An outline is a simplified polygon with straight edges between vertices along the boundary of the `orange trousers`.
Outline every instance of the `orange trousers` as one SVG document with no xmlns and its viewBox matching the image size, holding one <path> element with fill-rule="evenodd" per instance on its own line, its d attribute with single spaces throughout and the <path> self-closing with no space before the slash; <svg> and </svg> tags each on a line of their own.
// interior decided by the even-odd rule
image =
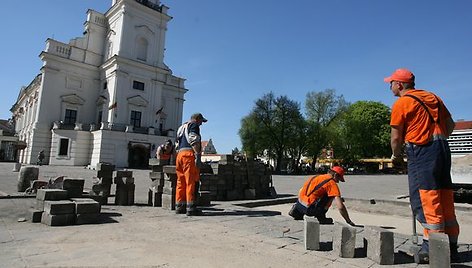
<svg viewBox="0 0 472 268">
<path fill-rule="evenodd" d="M 408 160 L 408 175 L 410 199 L 411 208 L 417 219 L 421 223 L 424 228 L 424 239 L 428 239 L 430 233 L 447 233 L 450 243 L 457 243 L 460 230 L 455 214 L 454 199 L 450 172 L 451 166 L 451 153 L 447 141 L 439 139 L 424 145 L 407 144 L 406 149 Z"/>
<path fill-rule="evenodd" d="M 196 199 L 195 193 L 196 185 L 200 178 L 199 176 L 200 172 L 195 163 L 195 157 L 193 151 L 189 150 L 179 152 L 177 155 L 176 164 L 177 181 L 176 188 L 176 207 L 183 207 L 187 206 L 189 208 L 194 207 Z"/>
</svg>

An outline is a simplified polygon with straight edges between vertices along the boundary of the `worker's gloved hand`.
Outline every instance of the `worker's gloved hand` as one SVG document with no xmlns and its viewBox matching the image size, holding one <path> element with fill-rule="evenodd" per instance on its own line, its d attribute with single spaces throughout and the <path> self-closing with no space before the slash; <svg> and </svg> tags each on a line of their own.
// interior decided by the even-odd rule
<svg viewBox="0 0 472 268">
<path fill-rule="evenodd" d="M 196 167 L 200 169 L 202 166 L 201 158 L 201 154 L 196 154 L 195 157 L 195 163 Z"/>
<path fill-rule="evenodd" d="M 404 162 L 403 156 L 398 156 L 392 155 L 391 157 L 392 163 L 394 168 L 400 169 L 404 168 L 405 163 Z"/>
</svg>

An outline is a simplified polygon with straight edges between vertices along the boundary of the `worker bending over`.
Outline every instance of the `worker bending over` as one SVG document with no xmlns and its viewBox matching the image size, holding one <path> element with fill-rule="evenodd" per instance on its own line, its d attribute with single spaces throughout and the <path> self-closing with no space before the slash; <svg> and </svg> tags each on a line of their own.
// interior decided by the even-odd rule
<svg viewBox="0 0 472 268">
<path fill-rule="evenodd" d="M 341 181 L 344 182 L 344 169 L 339 166 L 333 166 L 326 174 L 322 175 L 314 176 L 308 179 L 300 190 L 298 200 L 292 207 L 288 214 L 296 220 L 302 220 L 304 215 L 316 217 L 320 224 L 332 224 L 334 219 L 326 217 L 326 213 L 333 202 L 334 201 L 341 215 L 347 223 L 353 226 L 355 225 L 351 220 L 341 197 L 340 189 L 337 184 Z"/>
</svg>

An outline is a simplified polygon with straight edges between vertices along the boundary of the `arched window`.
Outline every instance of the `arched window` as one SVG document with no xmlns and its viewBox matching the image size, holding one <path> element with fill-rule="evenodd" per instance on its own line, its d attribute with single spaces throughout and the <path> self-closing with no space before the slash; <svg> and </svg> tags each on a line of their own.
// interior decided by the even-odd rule
<svg viewBox="0 0 472 268">
<path fill-rule="evenodd" d="M 140 37 L 142 38 L 138 38 L 136 48 L 137 46 L 137 59 L 142 61 L 146 61 L 147 59 L 148 41 L 144 38 Z"/>
</svg>

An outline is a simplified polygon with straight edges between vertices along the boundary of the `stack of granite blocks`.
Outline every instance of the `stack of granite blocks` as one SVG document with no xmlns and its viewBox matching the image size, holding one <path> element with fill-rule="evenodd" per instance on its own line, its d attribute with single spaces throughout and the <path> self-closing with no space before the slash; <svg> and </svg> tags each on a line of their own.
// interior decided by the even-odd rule
<svg viewBox="0 0 472 268">
<path fill-rule="evenodd" d="M 253 199 L 270 197 L 270 191 L 271 177 L 270 170 L 262 163 L 254 161 L 235 161 L 232 155 L 222 155 L 220 161 L 217 163 L 211 163 L 211 173 L 205 173 L 201 174 L 201 192 L 209 192 L 210 199 L 221 201 L 232 200 Z"/>
<path fill-rule="evenodd" d="M 159 159 L 154 158 L 149 160 L 149 165 L 151 168 L 150 176 L 151 182 L 148 193 L 148 205 L 155 207 L 162 207 L 162 197 L 164 185 L 164 180 L 163 165 Z"/>
<path fill-rule="evenodd" d="M 93 179 L 92 189 L 90 192 L 90 198 L 100 203 L 100 205 L 104 205 L 108 204 L 108 198 L 111 192 L 111 186 L 113 182 L 113 171 L 115 170 L 115 166 L 107 163 L 98 163 L 96 167 L 97 173 L 97 177 Z"/>
<path fill-rule="evenodd" d="M 175 202 L 176 190 L 177 176 L 176 172 L 175 165 L 165 165 L 164 167 L 163 165 L 164 182 L 162 192 L 162 207 L 166 209 L 173 210 L 175 210 Z"/>
<path fill-rule="evenodd" d="M 35 210 L 32 211 L 31 220 L 36 223 L 39 222 L 51 226 L 62 226 L 78 224 L 97 223 L 99 220 L 101 206 L 98 202 L 90 198 L 72 197 L 70 196 L 76 196 L 78 191 L 74 186 L 68 190 L 60 189 L 38 189 L 36 197 L 36 203 Z M 79 179 L 73 179 L 66 183 L 68 179 L 64 180 L 66 185 L 72 185 L 79 184 L 83 185 L 83 183 L 78 183 Z"/>
<path fill-rule="evenodd" d="M 114 179 L 115 185 L 116 183 L 115 205 L 128 206 L 134 205 L 135 195 L 135 186 L 134 179 L 132 171 L 122 170 L 118 170 Z"/>
</svg>

